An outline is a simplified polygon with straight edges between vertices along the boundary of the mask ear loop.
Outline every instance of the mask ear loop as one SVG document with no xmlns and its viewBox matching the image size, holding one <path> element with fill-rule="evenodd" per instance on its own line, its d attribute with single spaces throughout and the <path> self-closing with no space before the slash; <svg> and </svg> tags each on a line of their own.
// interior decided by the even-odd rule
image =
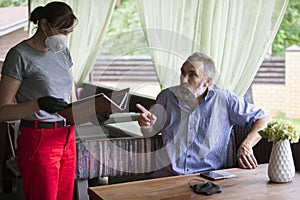
<svg viewBox="0 0 300 200">
<path fill-rule="evenodd" d="M 47 24 L 50 29 L 54 34 L 55 35 L 56 34 L 51 24 L 47 21 Z"/>
<path fill-rule="evenodd" d="M 54 30 L 48 21 L 47 20 L 47 25 L 51 31 L 55 34 L 55 31 Z M 47 39 L 47 37 L 48 37 L 45 31 L 43 31 L 43 32 Z"/>
<path fill-rule="evenodd" d="M 200 179 L 191 179 L 188 184 L 191 188 L 192 185 L 195 185 L 191 183 L 194 182 L 195 183 L 195 181 L 198 181 L 198 184 L 200 180 L 201 183 L 206 183 L 204 180 Z"/>
</svg>

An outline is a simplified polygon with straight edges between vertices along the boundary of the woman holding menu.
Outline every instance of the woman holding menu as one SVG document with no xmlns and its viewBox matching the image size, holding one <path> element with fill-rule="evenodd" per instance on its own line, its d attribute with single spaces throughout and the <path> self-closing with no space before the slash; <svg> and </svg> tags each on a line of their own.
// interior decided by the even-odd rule
<svg viewBox="0 0 300 200">
<path fill-rule="evenodd" d="M 51 2 L 46 5 L 37 7 L 33 10 L 30 17 L 30 21 L 37 25 L 36 33 L 30 38 L 21 42 L 9 50 L 5 59 L 2 71 L 2 75 L 0 85 L 0 121 L 15 120 L 21 119 L 18 140 L 17 153 L 19 170 L 22 173 L 25 199 L 32 200 L 71 200 L 73 196 L 74 180 L 76 164 L 76 156 L 74 126 L 70 126 L 66 125 L 64 118 L 56 112 L 63 109 L 72 101 L 76 99 L 75 94 L 71 68 L 73 64 L 69 51 L 66 45 L 68 35 L 72 32 L 77 20 L 71 8 L 66 4 L 62 2 Z M 16 98 L 16 104 L 12 104 L 14 97 Z"/>
</svg>

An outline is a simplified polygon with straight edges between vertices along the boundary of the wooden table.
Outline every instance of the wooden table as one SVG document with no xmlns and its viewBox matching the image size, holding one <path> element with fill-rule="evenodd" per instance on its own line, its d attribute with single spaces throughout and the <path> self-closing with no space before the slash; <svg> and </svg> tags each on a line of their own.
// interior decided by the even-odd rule
<svg viewBox="0 0 300 200">
<path fill-rule="evenodd" d="M 225 170 L 237 175 L 239 177 L 237 178 L 228 179 L 215 181 L 215 183 L 221 187 L 222 192 L 211 196 L 206 196 L 194 193 L 189 187 L 188 184 L 191 179 L 200 179 L 207 180 L 199 177 L 198 174 L 162 178 L 118 184 L 104 186 L 92 187 L 88 188 L 88 195 L 94 200 L 104 199 L 107 200 L 143 199 L 179 200 L 192 199 L 213 199 L 215 200 L 220 199 L 224 200 L 245 199 L 252 199 L 256 200 L 265 199 L 279 200 L 284 199 L 300 199 L 300 174 L 298 171 L 292 182 L 282 184 L 270 182 L 267 173 L 268 164 L 264 164 L 255 169 L 250 170 L 234 168 Z"/>
</svg>

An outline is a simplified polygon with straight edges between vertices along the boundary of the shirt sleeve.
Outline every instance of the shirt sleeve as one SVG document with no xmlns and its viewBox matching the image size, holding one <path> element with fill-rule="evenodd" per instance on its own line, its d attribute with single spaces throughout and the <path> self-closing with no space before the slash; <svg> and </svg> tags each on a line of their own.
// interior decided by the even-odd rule
<svg viewBox="0 0 300 200">
<path fill-rule="evenodd" d="M 1 74 L 4 75 L 20 80 L 22 80 L 23 75 L 24 63 L 21 56 L 18 51 L 14 48 L 10 49 L 7 55 L 3 64 L 3 66 Z"/>
<path fill-rule="evenodd" d="M 239 125 L 243 127 L 251 128 L 256 121 L 261 118 L 265 117 L 266 115 L 265 111 L 260 108 L 255 107 L 255 105 L 248 102 L 244 97 L 240 97 L 228 91 L 228 96 L 227 101 L 228 99 L 229 115 L 230 121 L 234 124 L 235 124 Z"/>
<path fill-rule="evenodd" d="M 70 69 L 73 65 L 72 57 L 71 57 L 69 49 L 68 48 L 66 49 L 67 59 L 69 63 L 68 64 L 68 65 Z"/>
</svg>

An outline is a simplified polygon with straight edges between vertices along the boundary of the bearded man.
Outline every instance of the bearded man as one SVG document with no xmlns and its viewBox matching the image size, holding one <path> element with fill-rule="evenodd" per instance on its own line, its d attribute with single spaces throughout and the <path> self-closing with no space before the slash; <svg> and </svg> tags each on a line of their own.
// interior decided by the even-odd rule
<svg viewBox="0 0 300 200">
<path fill-rule="evenodd" d="M 156 161 L 156 170 L 153 177 L 158 177 L 196 173 L 204 171 L 220 169 L 224 165 L 226 157 L 228 144 L 232 127 L 236 125 L 247 127 L 251 130 L 239 148 L 238 153 L 238 161 L 241 168 L 253 169 L 257 167 L 257 162 L 253 152 L 253 148 L 261 138 L 258 131 L 266 127 L 270 119 L 264 111 L 251 104 L 244 99 L 227 90 L 217 87 L 213 82 L 216 72 L 215 65 L 212 59 L 204 54 L 196 52 L 190 56 L 182 65 L 181 70 L 180 85 L 168 88 L 161 91 L 157 97 L 155 106 L 149 111 L 140 104 L 135 105 L 142 111 L 138 121 L 142 132 L 146 137 L 150 137 L 159 133 L 162 135 L 163 147 L 157 152 Z"/>
</svg>

